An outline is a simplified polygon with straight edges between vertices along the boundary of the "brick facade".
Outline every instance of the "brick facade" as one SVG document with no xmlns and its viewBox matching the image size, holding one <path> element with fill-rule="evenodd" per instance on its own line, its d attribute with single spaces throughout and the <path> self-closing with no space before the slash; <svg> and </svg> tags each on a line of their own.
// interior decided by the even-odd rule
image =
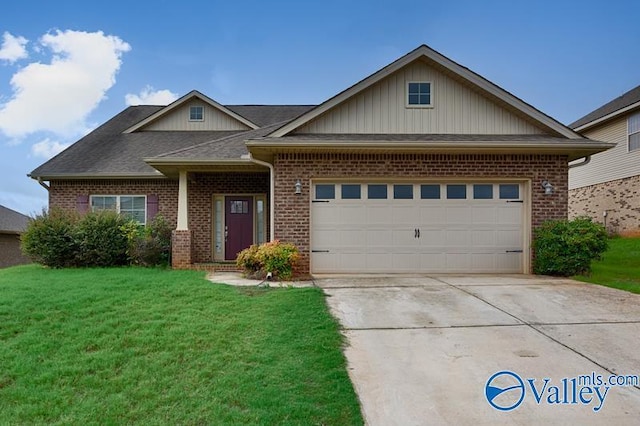
<svg viewBox="0 0 640 426">
<path fill-rule="evenodd" d="M 621 179 L 569 190 L 569 217 L 574 218 L 578 216 L 589 216 L 596 222 L 604 224 L 610 233 L 630 233 L 637 232 L 640 228 L 640 175 Z M 606 210 L 607 216 L 603 216 Z"/>
<path fill-rule="evenodd" d="M 193 262 L 193 230 L 174 230 L 172 233 L 172 239 L 171 243 L 172 247 L 172 257 L 171 259 L 172 267 L 176 269 L 189 269 Z"/>
<path fill-rule="evenodd" d="M 309 272 L 310 249 L 309 245 L 310 223 L 310 180 L 318 178 L 349 178 L 358 177 L 363 179 L 380 178 L 390 179 L 401 178 L 427 179 L 436 178 L 463 178 L 471 181 L 476 178 L 499 178 L 530 179 L 532 183 L 531 203 L 532 227 L 538 227 L 544 220 L 566 218 L 568 198 L 567 167 L 567 157 L 559 155 L 499 155 L 477 154 L 299 154 L 278 154 L 274 160 L 276 201 L 275 212 L 275 238 L 295 243 L 301 251 L 300 273 L 305 274 Z M 554 185 L 555 194 L 545 195 L 541 183 L 545 179 Z M 303 183 L 303 195 L 295 195 L 293 190 L 297 179 Z"/>
</svg>

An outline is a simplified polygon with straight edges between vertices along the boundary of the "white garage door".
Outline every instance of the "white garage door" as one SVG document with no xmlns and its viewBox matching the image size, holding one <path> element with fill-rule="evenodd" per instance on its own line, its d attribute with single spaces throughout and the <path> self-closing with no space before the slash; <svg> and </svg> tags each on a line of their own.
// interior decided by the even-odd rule
<svg viewBox="0 0 640 426">
<path fill-rule="evenodd" d="M 521 183 L 387 183 L 317 182 L 312 189 L 311 222 L 311 270 L 316 273 L 523 273 L 523 187 Z"/>
</svg>

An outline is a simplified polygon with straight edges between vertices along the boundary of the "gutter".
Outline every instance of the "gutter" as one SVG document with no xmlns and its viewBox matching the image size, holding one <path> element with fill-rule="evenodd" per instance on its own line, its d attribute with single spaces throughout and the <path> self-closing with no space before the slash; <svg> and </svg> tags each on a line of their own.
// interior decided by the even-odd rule
<svg viewBox="0 0 640 426">
<path fill-rule="evenodd" d="M 590 163 L 591 159 L 591 155 L 589 155 L 581 158 L 583 158 L 583 161 L 579 162 L 580 163 L 569 164 L 568 168 L 570 169 L 586 165 Z"/>
<path fill-rule="evenodd" d="M 264 166 L 269 168 L 270 172 L 270 194 L 269 198 L 270 204 L 270 241 L 275 241 L 275 181 L 274 168 L 273 164 L 260 160 L 253 158 L 251 153 L 249 153 L 248 156 L 241 156 L 244 158 L 248 158 L 252 162 L 259 165 Z"/>
<path fill-rule="evenodd" d="M 50 186 L 44 183 L 41 177 L 38 177 L 37 180 L 38 184 L 40 185 L 48 191 L 49 191 L 50 187 Z"/>
</svg>

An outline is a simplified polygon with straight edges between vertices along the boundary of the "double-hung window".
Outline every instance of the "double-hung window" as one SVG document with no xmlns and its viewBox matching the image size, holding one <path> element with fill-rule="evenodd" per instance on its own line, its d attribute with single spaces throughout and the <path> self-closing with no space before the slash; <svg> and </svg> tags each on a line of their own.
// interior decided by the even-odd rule
<svg viewBox="0 0 640 426">
<path fill-rule="evenodd" d="M 189 110 L 189 121 L 203 121 L 204 119 L 204 107 L 202 106 L 191 106 Z"/>
<path fill-rule="evenodd" d="M 407 82 L 407 107 L 432 107 L 432 88 L 431 82 Z"/>
<path fill-rule="evenodd" d="M 636 113 L 628 118 L 628 150 L 629 152 L 637 150 L 640 150 L 640 113 Z"/>
<path fill-rule="evenodd" d="M 113 211 L 130 218 L 142 225 L 146 225 L 146 218 L 147 214 L 146 207 L 146 195 L 138 196 L 104 195 L 93 195 L 90 197 L 91 209 L 93 211 Z"/>
</svg>

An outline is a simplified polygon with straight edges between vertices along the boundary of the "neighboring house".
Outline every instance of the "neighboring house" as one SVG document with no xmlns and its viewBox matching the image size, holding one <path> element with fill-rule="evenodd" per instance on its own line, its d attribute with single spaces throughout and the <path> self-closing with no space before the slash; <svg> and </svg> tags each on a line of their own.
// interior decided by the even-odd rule
<svg viewBox="0 0 640 426">
<path fill-rule="evenodd" d="M 296 243 L 302 253 L 298 273 L 531 272 L 531 230 L 547 219 L 567 218 L 568 162 L 610 148 L 609 144 L 589 140 L 468 69 L 423 45 L 317 106 L 224 106 L 194 90 L 168 106 L 131 106 L 29 175 L 49 188 L 50 205 L 81 211 L 111 209 L 133 216 L 142 223 L 159 212 L 174 225 L 172 266 L 182 268 L 201 263 L 232 261 L 241 248 L 275 239 Z"/>
<path fill-rule="evenodd" d="M 29 259 L 22 255 L 20 237 L 25 230 L 29 222 L 30 218 L 18 212 L 0 205 L 0 268 L 21 264 L 30 263 Z"/>
<path fill-rule="evenodd" d="M 640 85 L 583 117 L 569 126 L 587 137 L 616 144 L 613 149 L 594 155 L 588 164 L 570 169 L 569 178 L 569 216 L 587 215 L 604 224 L 610 233 L 637 232 L 640 228 Z"/>
</svg>

